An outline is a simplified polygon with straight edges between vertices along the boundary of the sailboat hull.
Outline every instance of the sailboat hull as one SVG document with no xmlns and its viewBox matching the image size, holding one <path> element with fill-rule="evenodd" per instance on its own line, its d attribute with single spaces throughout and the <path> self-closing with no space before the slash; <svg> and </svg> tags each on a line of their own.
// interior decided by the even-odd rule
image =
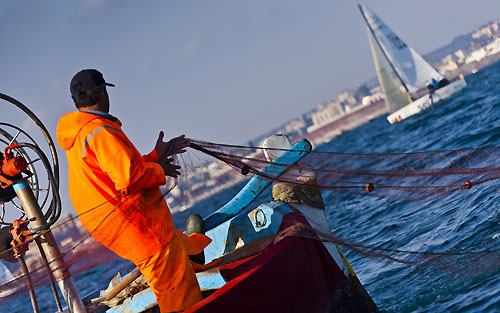
<svg viewBox="0 0 500 313">
<path fill-rule="evenodd" d="M 388 116 L 387 119 L 391 124 L 398 122 L 416 114 L 443 100 L 464 89 L 468 85 L 464 79 L 459 79 L 450 83 L 450 84 L 436 90 L 432 95 L 428 94 L 419 98 Z"/>
</svg>

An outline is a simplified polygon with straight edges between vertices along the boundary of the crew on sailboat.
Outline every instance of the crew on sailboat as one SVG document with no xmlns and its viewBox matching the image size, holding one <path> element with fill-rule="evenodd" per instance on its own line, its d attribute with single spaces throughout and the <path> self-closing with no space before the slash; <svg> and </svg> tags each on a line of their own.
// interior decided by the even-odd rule
<svg viewBox="0 0 500 313">
<path fill-rule="evenodd" d="M 433 78 L 430 84 L 427 85 L 428 90 L 431 92 L 445 86 L 449 84 L 449 83 L 448 79 L 444 78 L 439 81 L 439 82 Z"/>
<path fill-rule="evenodd" d="M 431 83 L 428 86 L 428 87 L 430 90 L 434 90 L 439 88 L 439 82 L 437 81 L 433 78 Z"/>
</svg>

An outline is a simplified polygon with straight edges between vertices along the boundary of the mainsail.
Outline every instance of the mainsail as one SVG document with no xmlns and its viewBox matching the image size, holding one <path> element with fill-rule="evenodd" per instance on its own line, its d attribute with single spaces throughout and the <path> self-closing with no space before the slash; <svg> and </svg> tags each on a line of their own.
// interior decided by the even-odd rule
<svg viewBox="0 0 500 313">
<path fill-rule="evenodd" d="M 411 47 L 401 40 L 399 36 L 394 33 L 379 17 L 366 7 L 359 5 L 361 11 L 368 26 L 376 38 L 378 43 L 383 51 L 385 56 L 394 68 L 398 76 L 406 86 L 409 92 L 414 92 L 426 86 L 432 79 L 441 80 L 443 77 Z"/>
<path fill-rule="evenodd" d="M 377 73 L 378 79 L 385 97 L 386 105 L 389 112 L 392 113 L 405 106 L 411 101 L 406 93 L 403 92 L 389 73 L 384 66 L 377 52 L 371 36 L 369 31 L 368 37 Z"/>
</svg>

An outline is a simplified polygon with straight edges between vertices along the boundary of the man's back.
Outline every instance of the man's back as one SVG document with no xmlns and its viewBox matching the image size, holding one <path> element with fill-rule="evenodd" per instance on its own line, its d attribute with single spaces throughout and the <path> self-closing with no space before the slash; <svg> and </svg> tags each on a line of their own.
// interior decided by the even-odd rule
<svg viewBox="0 0 500 313">
<path fill-rule="evenodd" d="M 91 113 L 77 111 L 65 115 L 60 119 L 57 130 L 58 144 L 66 150 L 69 166 L 69 181 L 70 197 L 83 224 L 95 239 L 114 251 L 122 257 L 138 262 L 158 251 L 170 240 L 174 226 L 169 210 L 158 187 L 166 182 L 162 168 L 155 161 L 155 152 L 143 158 L 123 132 L 119 120 L 113 121 Z M 145 243 L 140 246 L 121 245 L 123 236 Z"/>
</svg>

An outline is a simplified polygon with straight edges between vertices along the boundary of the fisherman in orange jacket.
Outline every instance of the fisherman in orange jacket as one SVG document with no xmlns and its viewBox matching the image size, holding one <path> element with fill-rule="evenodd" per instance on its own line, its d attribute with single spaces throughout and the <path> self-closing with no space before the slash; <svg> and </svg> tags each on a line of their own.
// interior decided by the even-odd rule
<svg viewBox="0 0 500 313">
<path fill-rule="evenodd" d="M 121 129 L 121 122 L 115 117 L 109 114 L 109 99 L 106 86 L 115 86 L 104 81 L 103 74 L 96 70 L 91 69 L 79 71 L 71 80 L 70 89 L 73 100 L 78 110 L 61 117 L 57 126 L 57 138 L 60 147 L 66 151 L 69 167 L 69 192 L 71 200 L 84 226 L 95 239 L 123 258 L 130 260 L 140 268 L 157 299 L 161 312 L 167 312 L 184 310 L 202 299 L 199 286 L 188 256 L 200 253 L 210 242 L 209 238 L 198 233 L 188 237 L 174 227 L 171 214 L 159 186 L 166 183 L 166 175 L 174 178 L 178 176 L 180 167 L 173 163 L 173 156 L 184 152 L 189 142 L 182 135 L 167 142 L 163 142 L 163 131 L 159 136 L 154 150 L 144 157 L 140 154 Z"/>
</svg>

